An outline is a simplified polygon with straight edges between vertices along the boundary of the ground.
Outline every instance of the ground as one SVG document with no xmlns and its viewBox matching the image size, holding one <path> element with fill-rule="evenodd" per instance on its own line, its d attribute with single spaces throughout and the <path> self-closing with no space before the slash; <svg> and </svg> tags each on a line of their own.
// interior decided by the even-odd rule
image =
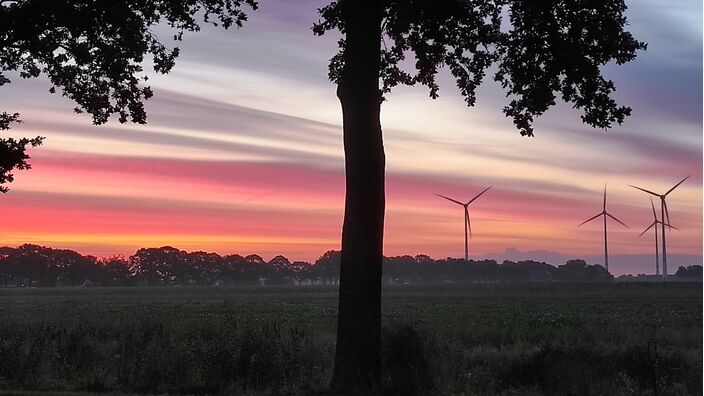
<svg viewBox="0 0 704 396">
<path fill-rule="evenodd" d="M 193 287 L 137 287 L 133 288 L 82 288 L 0 289 L 0 392 L 26 391 L 114 392 L 165 394 L 324 394 L 331 375 L 334 350 L 337 296 L 333 287 L 247 288 Z M 604 394 L 641 395 L 654 393 L 691 395 L 702 393 L 702 284 L 609 284 L 602 285 L 516 284 L 429 287 L 401 286 L 385 288 L 383 300 L 384 384 L 388 394 L 458 394 L 473 395 L 516 394 Z"/>
</svg>

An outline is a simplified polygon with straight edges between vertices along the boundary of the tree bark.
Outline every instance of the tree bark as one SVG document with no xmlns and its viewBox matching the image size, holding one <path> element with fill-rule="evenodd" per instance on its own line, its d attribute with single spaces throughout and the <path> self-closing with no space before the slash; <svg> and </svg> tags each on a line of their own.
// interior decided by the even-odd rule
<svg viewBox="0 0 704 396">
<path fill-rule="evenodd" d="M 336 93 L 342 105 L 346 179 L 345 211 L 342 235 L 337 342 L 332 386 L 333 392 L 347 394 L 375 394 L 381 392 L 381 281 L 385 195 L 384 180 L 385 160 L 380 119 L 381 94 L 379 89 L 381 26 L 381 16 L 379 0 L 344 1 L 343 9 L 346 39 L 344 58 L 345 63 Z"/>
</svg>

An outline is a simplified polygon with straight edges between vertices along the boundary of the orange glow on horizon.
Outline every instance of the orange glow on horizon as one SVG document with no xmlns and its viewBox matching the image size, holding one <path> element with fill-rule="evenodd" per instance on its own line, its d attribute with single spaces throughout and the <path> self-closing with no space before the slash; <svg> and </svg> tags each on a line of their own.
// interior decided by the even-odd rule
<svg viewBox="0 0 704 396">
<path fill-rule="evenodd" d="M 73 249 L 98 256 L 131 255 L 139 248 L 170 245 L 188 251 L 203 250 L 226 254 L 258 254 L 271 257 L 282 254 L 294 260 L 313 261 L 327 250 L 338 249 L 343 207 L 343 176 L 340 170 L 309 167 L 301 165 L 282 167 L 277 164 L 185 161 L 69 154 L 47 150 L 34 158 L 34 170 L 23 175 L 0 203 L 6 210 L 5 225 L 0 232 L 0 244 L 13 246 L 28 243 Z M 562 191 L 532 192 L 528 189 L 513 189 L 498 183 L 470 207 L 473 230 L 470 249 L 472 256 L 500 252 L 509 247 L 524 250 L 547 250 L 582 255 L 598 253 L 602 248 L 601 224 L 576 225 L 600 209 L 600 192 L 582 192 L 565 186 Z M 463 226 L 461 209 L 432 195 L 436 190 L 461 199 L 483 189 L 483 185 L 463 186 L 457 179 L 389 173 L 387 185 L 388 190 L 385 241 L 385 255 L 427 254 L 437 258 L 462 256 Z M 610 239 L 614 254 L 650 254 L 651 238 L 636 238 L 633 232 L 649 221 L 642 197 L 636 192 L 614 186 L 610 189 L 609 209 L 635 229 L 623 230 L 610 223 Z M 682 231 L 671 236 L 668 243 L 671 252 L 697 254 L 701 249 L 701 216 L 692 217 L 681 211 L 701 193 L 698 187 L 689 185 L 673 196 L 670 212 Z"/>
</svg>

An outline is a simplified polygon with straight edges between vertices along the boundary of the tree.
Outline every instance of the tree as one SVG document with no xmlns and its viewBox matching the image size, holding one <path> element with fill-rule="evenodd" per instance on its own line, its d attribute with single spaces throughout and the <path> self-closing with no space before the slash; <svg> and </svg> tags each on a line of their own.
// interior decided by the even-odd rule
<svg viewBox="0 0 704 396">
<path fill-rule="evenodd" d="M 321 35 L 330 30 L 339 30 L 345 37 L 339 41 L 340 51 L 330 62 L 329 78 L 337 84 L 337 94 L 342 106 L 346 171 L 346 195 L 342 242 L 339 314 L 333 388 L 341 392 L 378 392 L 380 381 L 380 289 L 383 239 L 385 158 L 379 114 L 383 96 L 396 85 L 427 85 L 431 98 L 437 98 L 439 89 L 436 78 L 439 68 L 447 66 L 468 106 L 475 105 L 475 92 L 490 66 L 495 65 L 494 79 L 500 83 L 511 101 L 502 109 L 524 136 L 533 136 L 532 121 L 556 102 L 556 94 L 583 112 L 582 121 L 592 126 L 605 129 L 624 120 L 631 108 L 617 105 L 610 95 L 614 90 L 614 83 L 602 77 L 600 67 L 611 61 L 620 64 L 633 60 L 637 50 L 646 48 L 625 29 L 624 0 L 560 0 L 538 1 L 516 0 L 366 0 L 362 1 L 336 0 L 320 10 L 322 20 L 314 26 L 314 32 Z M 415 71 L 409 71 L 402 67 L 408 55 L 415 56 Z"/>
<path fill-rule="evenodd" d="M 300 286 L 305 281 L 312 282 L 312 274 L 311 272 L 312 266 L 310 263 L 302 261 L 294 261 L 290 266 L 290 275 Z"/>
<path fill-rule="evenodd" d="M 259 280 L 257 269 L 259 265 L 251 263 L 241 256 L 236 254 L 223 257 L 223 263 L 221 275 L 229 284 L 256 284 Z"/>
<path fill-rule="evenodd" d="M 247 17 L 241 7 L 246 6 L 256 10 L 256 0 L 157 0 L 153 1 L 125 0 L 98 2 L 87 0 L 63 1 L 41 0 L 2 0 L 0 4 L 0 87 L 11 82 L 7 72 L 17 74 L 22 78 L 33 78 L 45 73 L 51 82 L 50 92 L 55 93 L 56 87 L 61 89 L 62 95 L 76 102 L 75 113 L 87 112 L 92 115 L 94 125 L 104 124 L 114 113 L 122 124 L 128 121 L 143 124 L 147 121 L 143 102 L 154 94 L 148 86 L 141 86 L 148 78 L 143 72 L 142 63 L 146 54 L 152 55 L 154 72 L 167 74 L 172 68 L 179 53 L 178 48 L 168 49 L 150 29 L 163 21 L 175 30 L 174 39 L 179 41 L 185 31 L 199 31 L 199 18 L 216 26 L 220 25 L 227 29 L 233 25 L 240 27 Z M 27 147 L 41 145 L 42 137 L 30 139 L 0 139 L 0 192 L 7 192 L 5 184 L 13 181 L 12 169 L 29 169 Z M 11 124 L 19 121 L 19 113 L 1 112 L 0 117 L 0 132 L 9 129 Z"/>
<path fill-rule="evenodd" d="M 19 286 L 30 287 L 34 285 L 39 285 L 54 286 L 58 272 L 52 265 L 52 253 L 50 248 L 31 244 L 25 244 L 20 246 L 8 253 L 4 260 L 6 264 L 3 266 L 10 275 L 17 278 Z"/>
<path fill-rule="evenodd" d="M 213 284 L 219 276 L 222 269 L 223 258 L 215 253 L 210 253 L 199 251 L 186 254 L 186 266 L 188 273 L 188 279 L 198 284 Z"/>
<path fill-rule="evenodd" d="M 266 268 L 267 276 L 267 284 L 282 284 L 291 283 L 293 273 L 291 263 L 285 256 L 277 255 L 268 262 L 264 268 Z"/>
<path fill-rule="evenodd" d="M 80 285 L 86 280 L 97 281 L 99 276 L 99 272 L 102 268 L 97 265 L 97 259 L 92 256 L 84 256 L 75 251 L 66 249 L 53 249 L 49 248 L 48 251 L 50 262 L 50 267 L 56 273 L 56 277 L 71 285 Z"/>
<path fill-rule="evenodd" d="M 188 269 L 185 264 L 187 259 L 186 252 L 180 250 L 169 246 L 158 248 L 144 248 L 140 249 L 132 256 L 129 259 L 130 272 L 136 277 L 151 285 L 155 285 L 175 283 L 185 283 L 188 278 Z"/>
<path fill-rule="evenodd" d="M 696 279 L 702 279 L 702 265 L 693 265 L 688 267 L 680 266 L 674 276 L 680 277 Z"/>
<path fill-rule="evenodd" d="M 128 261 L 122 256 L 114 256 L 100 260 L 106 274 L 105 284 L 110 285 L 125 285 L 131 277 Z"/>
<path fill-rule="evenodd" d="M 324 253 L 314 264 L 316 274 L 322 279 L 323 283 L 335 283 L 340 274 L 340 264 L 341 256 L 340 251 L 331 250 Z"/>
<path fill-rule="evenodd" d="M 613 276 L 601 265 L 588 265 L 583 259 L 572 259 L 567 261 L 564 265 L 560 265 L 554 272 L 557 280 L 565 282 L 592 282 L 613 281 Z"/>
</svg>

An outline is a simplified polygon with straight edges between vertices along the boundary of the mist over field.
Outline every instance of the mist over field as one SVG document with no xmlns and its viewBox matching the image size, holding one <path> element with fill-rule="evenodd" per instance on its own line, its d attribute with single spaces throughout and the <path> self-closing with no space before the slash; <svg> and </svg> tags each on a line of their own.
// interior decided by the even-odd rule
<svg viewBox="0 0 704 396">
<path fill-rule="evenodd" d="M 516 261 L 527 260 L 531 260 L 549 263 L 553 265 L 558 265 L 572 259 L 578 258 L 583 259 L 590 264 L 603 264 L 604 259 L 603 255 L 586 255 L 582 256 L 565 254 L 559 252 L 544 250 L 529 250 L 525 251 L 515 248 L 508 248 L 501 252 L 491 253 L 479 255 L 475 259 L 491 259 L 501 262 L 505 260 Z M 650 254 L 613 254 L 609 257 L 612 264 L 610 272 L 616 276 L 627 274 L 653 274 L 655 270 L 655 257 L 653 253 Z M 675 269 L 681 266 L 703 265 L 702 255 L 684 254 L 676 254 L 668 254 L 668 258 Z"/>
</svg>

